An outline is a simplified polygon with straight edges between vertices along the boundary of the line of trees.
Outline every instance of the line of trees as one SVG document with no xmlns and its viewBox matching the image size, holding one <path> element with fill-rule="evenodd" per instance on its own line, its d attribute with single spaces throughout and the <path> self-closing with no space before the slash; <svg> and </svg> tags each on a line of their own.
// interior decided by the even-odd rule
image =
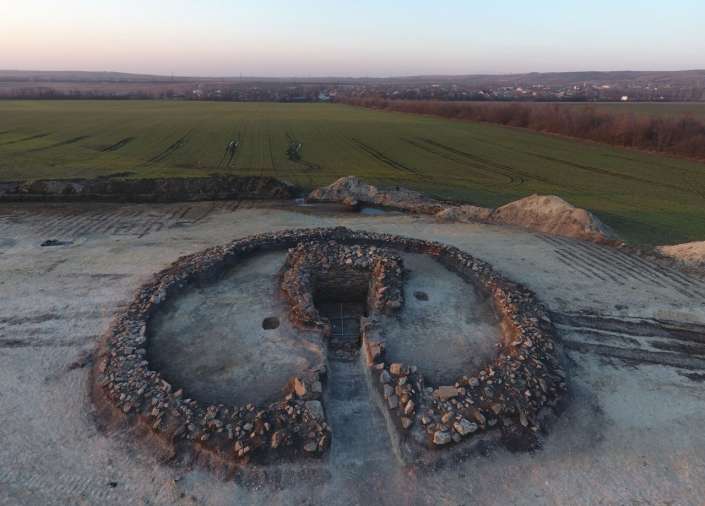
<svg viewBox="0 0 705 506">
<path fill-rule="evenodd" d="M 341 100 L 351 105 L 393 111 L 424 114 L 456 119 L 486 122 L 569 136 L 614 145 L 661 152 L 705 160 L 705 122 L 688 115 L 667 117 L 605 111 L 589 106 L 567 106 L 563 104 L 529 103 L 484 103 L 394 100 L 379 98 L 348 98 Z"/>
</svg>

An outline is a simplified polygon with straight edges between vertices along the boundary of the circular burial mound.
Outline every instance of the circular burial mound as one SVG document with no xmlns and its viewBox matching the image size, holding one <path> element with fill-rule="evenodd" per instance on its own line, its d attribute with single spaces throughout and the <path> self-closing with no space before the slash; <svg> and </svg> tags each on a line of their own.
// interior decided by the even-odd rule
<svg viewBox="0 0 705 506">
<path fill-rule="evenodd" d="M 539 426 L 542 410 L 555 406 L 565 390 L 564 377 L 557 359 L 551 322 L 530 291 L 497 275 L 490 266 L 451 246 L 397 236 L 336 228 L 285 231 L 253 236 L 182 258 L 155 276 L 138 290 L 131 304 L 117 316 L 103 340 L 93 376 L 93 395 L 102 415 L 134 423 L 171 449 L 192 451 L 228 465 L 300 455 L 325 454 L 333 435 L 327 421 L 325 400 L 331 361 L 362 356 L 361 366 L 371 380 L 370 392 L 383 405 L 392 437 L 401 442 L 402 452 L 411 456 L 458 443 L 495 428 L 514 441 L 531 441 Z"/>
</svg>

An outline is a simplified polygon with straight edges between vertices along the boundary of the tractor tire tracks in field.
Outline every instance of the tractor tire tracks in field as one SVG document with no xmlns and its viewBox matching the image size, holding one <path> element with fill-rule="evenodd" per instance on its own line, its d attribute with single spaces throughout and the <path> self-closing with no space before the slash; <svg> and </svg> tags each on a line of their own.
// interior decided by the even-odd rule
<svg viewBox="0 0 705 506">
<path fill-rule="evenodd" d="M 272 137 L 271 133 L 268 127 L 267 132 L 267 138 L 268 150 L 272 172 L 276 178 L 277 172 L 276 168 L 275 159 L 272 146 Z M 262 166 L 260 169 L 260 176 L 264 176 L 263 172 L 264 170 Z"/>
<path fill-rule="evenodd" d="M 695 188 L 687 188 L 668 183 L 656 181 L 640 177 L 627 174 L 623 174 L 600 168 L 589 165 L 582 164 L 559 158 L 528 151 L 524 151 L 523 153 L 548 161 L 555 162 L 596 174 L 635 182 L 644 183 L 648 185 L 654 185 L 685 193 L 693 193 L 704 199 L 703 193 Z"/>
<path fill-rule="evenodd" d="M 302 175 L 306 177 L 308 181 L 308 185 L 311 187 L 314 187 L 314 182 L 313 173 L 317 173 L 319 174 L 323 172 L 323 167 L 320 165 L 302 158 L 298 160 L 293 160 L 291 161 L 299 166 L 303 167 Z M 294 142 L 300 142 L 293 132 L 287 130 L 285 134 L 289 143 Z"/>
<path fill-rule="evenodd" d="M 0 146 L 10 145 L 33 140 L 49 136 L 52 133 L 40 133 L 42 134 L 37 134 L 27 137 L 10 141 L 5 141 L 7 142 L 0 143 Z"/>
<path fill-rule="evenodd" d="M 170 156 L 175 152 L 182 147 L 187 143 L 192 131 L 192 129 L 185 134 L 174 142 L 161 151 L 151 158 L 145 161 L 140 164 L 138 164 L 136 168 L 145 167 L 156 164 L 164 160 Z"/>
<path fill-rule="evenodd" d="M 697 189 L 693 186 L 693 190 L 698 193 L 700 197 L 705 198 L 705 185 L 695 183 L 692 179 L 692 171 L 669 164 L 665 164 L 660 161 L 658 163 L 648 160 L 640 160 L 629 156 L 607 153 L 602 155 L 603 158 L 621 160 L 645 166 L 650 166 L 660 170 L 666 168 L 673 173 L 678 172 L 682 178 L 686 179 L 688 185 L 697 184 Z"/>
<path fill-rule="evenodd" d="M 79 136 L 49 145 L 47 146 L 35 148 L 26 151 L 28 152 L 39 152 L 63 146 L 68 145 L 74 144 L 91 137 L 90 135 L 82 135 L 84 136 Z"/>
<path fill-rule="evenodd" d="M 507 183 L 513 185 L 522 184 L 525 180 L 520 176 L 515 176 L 511 167 L 502 165 L 488 161 L 476 156 L 439 143 L 430 139 L 420 138 L 414 139 L 405 139 L 403 140 L 416 148 L 433 155 L 462 165 L 467 168 L 481 173 L 485 175 L 494 176 L 499 175 L 507 179 Z"/>
<path fill-rule="evenodd" d="M 472 136 L 471 140 L 511 152 L 531 156 L 542 160 L 560 164 L 601 175 L 634 182 L 645 183 L 649 185 L 659 186 L 680 192 L 693 194 L 705 199 L 705 193 L 699 189 L 691 187 L 687 188 L 678 186 L 673 184 L 665 183 L 627 174 L 623 174 L 586 164 L 582 164 L 561 158 L 556 157 L 525 150 L 513 148 L 507 145 Z M 550 184 L 554 184 L 547 180 L 534 175 L 530 177 L 539 181 Z M 565 187 L 566 185 L 558 185 Z"/>
<path fill-rule="evenodd" d="M 113 152 L 119 150 L 135 139 L 135 137 L 127 137 L 122 139 L 111 145 L 100 150 L 103 152 Z"/>
<path fill-rule="evenodd" d="M 547 178 L 538 176 L 534 174 L 530 174 L 515 167 L 497 162 L 491 160 L 456 148 L 451 147 L 430 139 L 423 139 L 427 142 L 433 145 L 469 159 L 504 172 L 509 177 L 513 178 L 513 184 L 517 185 L 526 183 L 530 180 L 534 180 L 549 185 L 556 185 Z"/>
<path fill-rule="evenodd" d="M 185 145 L 191 133 L 190 129 L 186 134 L 170 145 L 162 151 L 147 161 L 148 164 L 158 163 L 162 161 L 168 157 L 176 151 Z"/>
<path fill-rule="evenodd" d="M 372 158 L 384 164 L 400 171 L 412 174 L 420 179 L 428 180 L 432 177 L 422 174 L 417 170 L 394 159 L 382 152 L 356 138 L 352 138 L 351 140 L 354 145 L 366 153 Z"/>
</svg>

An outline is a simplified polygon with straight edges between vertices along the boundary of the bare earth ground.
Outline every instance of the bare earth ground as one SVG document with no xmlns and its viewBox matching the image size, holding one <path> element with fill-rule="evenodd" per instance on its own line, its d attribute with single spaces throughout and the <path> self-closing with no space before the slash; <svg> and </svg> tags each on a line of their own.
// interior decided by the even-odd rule
<svg viewBox="0 0 705 506">
<path fill-rule="evenodd" d="M 286 252 L 272 252 L 243 262 L 225 276 L 219 283 L 199 289 L 192 289 L 173 300 L 166 310 L 156 314 L 149 346 L 149 359 L 170 383 L 184 387 L 189 396 L 202 402 L 244 405 L 248 403 L 269 403 L 280 399 L 282 390 L 290 378 L 309 368 L 314 368 L 321 363 L 321 340 L 317 335 L 307 336 L 292 329 L 287 316 L 287 305 L 277 296 L 277 275 L 284 262 Z M 275 316 L 281 324 L 275 329 L 263 330 L 263 319 Z"/>
<path fill-rule="evenodd" d="M 598 504 L 702 504 L 705 493 L 705 352 L 702 341 L 705 330 L 705 284 L 686 275 L 602 247 L 505 228 L 465 224 L 439 225 L 424 217 L 379 215 L 322 214 L 253 206 L 247 203 L 203 203 L 183 205 L 4 205 L 0 207 L 0 491 L 0 504 Z M 361 446 L 377 452 L 360 455 L 352 441 L 333 445 L 329 458 L 297 465 L 281 464 L 237 482 L 221 480 L 207 470 L 162 463 L 127 431 L 104 433 L 98 429 L 87 394 L 85 353 L 92 350 L 115 310 L 128 301 L 133 290 L 150 275 L 181 255 L 257 232 L 296 227 L 326 225 L 385 231 L 451 243 L 493 264 L 500 272 L 531 287 L 553 312 L 566 350 L 572 397 L 569 406 L 543 439 L 543 448 L 532 454 L 513 454 L 499 448 L 433 469 L 404 468 L 390 455 L 373 407 L 358 401 L 356 412 L 378 429 Z M 39 247 L 45 239 L 74 240 L 71 245 Z"/>
<path fill-rule="evenodd" d="M 465 281 L 429 257 L 417 254 L 403 254 L 404 266 L 408 271 L 404 283 L 404 304 L 399 315 L 381 318 L 385 333 L 386 356 L 388 361 L 416 364 L 426 380 L 435 385 L 451 385 L 459 376 L 474 374 L 496 355 L 496 345 L 499 341 L 500 331 L 488 300 L 479 297 Z M 419 292 L 424 293 L 428 300 L 420 300 L 414 295 Z"/>
</svg>

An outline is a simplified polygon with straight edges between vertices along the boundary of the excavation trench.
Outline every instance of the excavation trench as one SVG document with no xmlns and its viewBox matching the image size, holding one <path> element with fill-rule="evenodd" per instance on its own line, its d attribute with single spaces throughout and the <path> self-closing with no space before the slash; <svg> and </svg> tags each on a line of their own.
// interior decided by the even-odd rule
<svg viewBox="0 0 705 506">
<path fill-rule="evenodd" d="M 457 432 L 454 443 L 481 428 L 482 421 L 477 413 L 450 414 L 458 421 L 449 429 L 444 418 L 453 409 L 445 404 L 431 404 L 430 395 L 435 385 L 444 396 L 456 376 L 478 374 L 500 341 L 498 315 L 515 307 L 493 309 L 487 295 L 466 280 L 479 270 L 498 295 L 492 301 L 524 301 L 532 309 L 530 296 L 512 288 L 483 265 L 455 250 L 391 236 L 404 248 L 386 248 L 387 235 L 377 239 L 379 246 L 362 233 L 360 244 L 353 242 L 357 233 L 350 231 L 352 245 L 336 240 L 341 229 L 254 236 L 234 242 L 226 248 L 206 250 L 201 256 L 186 257 L 153 280 L 150 291 L 141 290 L 129 316 L 126 329 L 148 320 L 146 361 L 161 374 L 160 387 L 174 390 L 174 409 L 167 411 L 161 401 L 147 413 L 160 435 L 165 424 L 189 431 L 186 438 L 201 441 L 215 440 L 214 451 L 231 452 L 245 463 L 249 452 L 264 462 L 268 456 L 309 455 L 324 456 L 331 474 L 344 481 L 377 468 L 381 475 L 415 460 L 432 434 L 434 445 L 448 444 L 450 430 Z M 464 388 L 456 387 L 455 396 L 464 395 L 469 406 L 483 400 L 480 396 L 501 395 L 487 388 L 479 392 L 480 379 Z M 108 342 L 120 350 L 131 351 L 139 338 L 117 329 Z M 131 366 L 135 353 L 115 359 L 116 368 Z M 166 414 L 191 422 L 181 426 L 162 415 Z M 108 384 L 109 395 L 114 396 L 121 384 Z M 417 419 L 418 409 L 423 410 L 427 421 Z M 130 412 L 135 406 L 125 403 L 121 411 Z M 546 376 L 544 392 L 555 378 Z M 528 328 L 534 337 L 541 329 Z M 540 321 L 538 310 L 531 321 Z"/>
<path fill-rule="evenodd" d="M 328 379 L 325 398 L 327 418 L 333 432 L 330 454 L 332 472 L 344 480 L 352 479 L 364 469 L 367 474 L 372 467 L 387 471 L 395 462 L 385 418 L 373 400 L 375 394 L 371 389 L 365 373 L 365 364 L 360 352 L 361 334 L 361 319 L 366 313 L 365 296 L 357 292 L 357 297 L 343 296 L 329 290 L 325 297 L 318 296 L 317 300 L 324 299 L 316 305 L 319 313 L 330 321 L 331 333 L 328 342 Z"/>
</svg>

